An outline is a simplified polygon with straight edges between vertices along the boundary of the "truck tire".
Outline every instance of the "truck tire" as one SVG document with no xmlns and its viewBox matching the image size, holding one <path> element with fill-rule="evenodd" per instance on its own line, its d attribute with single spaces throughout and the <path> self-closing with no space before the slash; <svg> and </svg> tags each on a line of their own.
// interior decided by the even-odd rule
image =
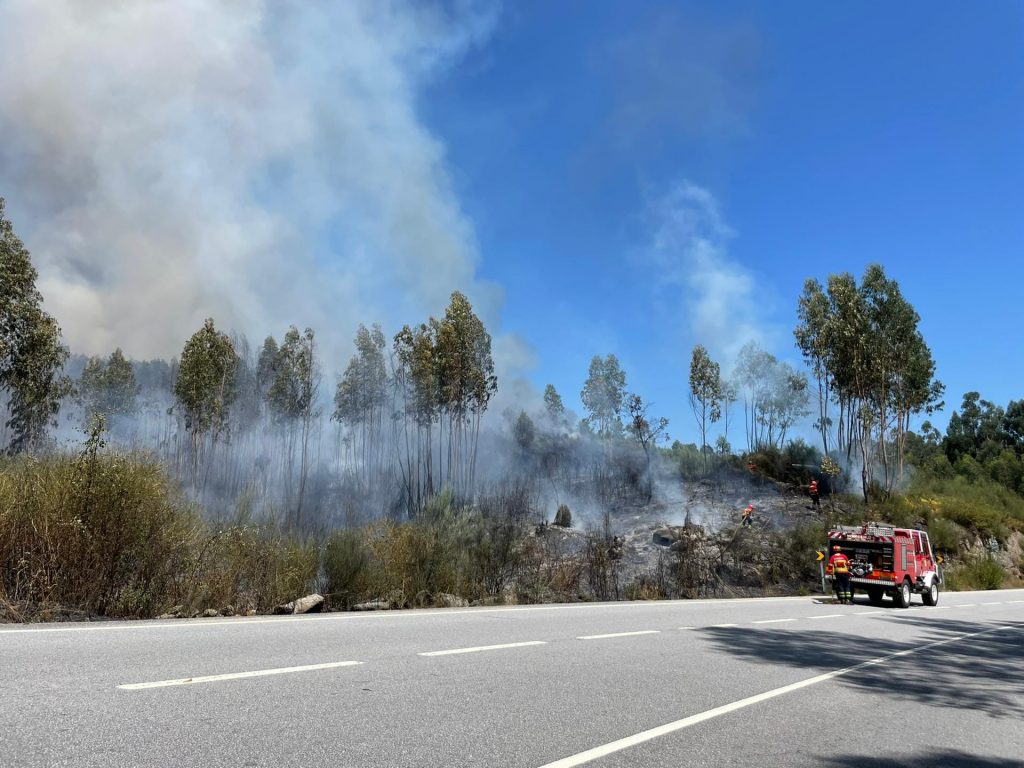
<svg viewBox="0 0 1024 768">
<path fill-rule="evenodd" d="M 871 604 L 877 606 L 882 605 L 883 602 L 884 592 L 881 588 L 875 588 L 873 587 L 868 589 L 868 594 Z"/>
<path fill-rule="evenodd" d="M 933 578 L 929 589 L 922 594 L 923 603 L 927 606 L 933 606 L 937 605 L 939 597 L 939 587 L 937 579 Z"/>
<path fill-rule="evenodd" d="M 897 589 L 894 599 L 897 607 L 902 608 L 906 608 L 910 607 L 911 593 L 912 595 L 910 581 L 905 579 Z"/>
</svg>

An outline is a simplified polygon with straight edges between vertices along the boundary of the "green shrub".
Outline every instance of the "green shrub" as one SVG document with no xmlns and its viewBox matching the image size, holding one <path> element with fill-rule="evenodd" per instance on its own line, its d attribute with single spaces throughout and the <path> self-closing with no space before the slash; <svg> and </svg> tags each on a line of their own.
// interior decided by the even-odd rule
<svg viewBox="0 0 1024 768">
<path fill-rule="evenodd" d="M 315 543 L 280 531 L 274 527 L 245 524 L 216 529 L 210 533 L 196 561 L 195 571 L 182 602 L 194 610 L 234 606 L 239 610 L 251 610 L 261 613 L 269 611 L 278 605 L 295 599 L 310 592 L 319 567 L 319 552 Z"/>
<path fill-rule="evenodd" d="M 399 607 L 419 607 L 432 604 L 434 595 L 441 592 L 465 595 L 471 590 L 467 575 L 471 568 L 469 550 L 479 522 L 479 516 L 455 509 L 450 488 L 430 498 L 415 521 L 400 524 L 388 521 L 378 524 L 371 535 L 369 545 L 373 553 L 375 578 L 370 589 Z"/>
<path fill-rule="evenodd" d="M 565 528 L 570 528 L 572 525 L 572 518 L 570 508 L 565 504 L 560 504 L 557 509 L 554 520 L 554 525 Z"/>
<path fill-rule="evenodd" d="M 79 456 L 57 455 L 40 458 L 21 456 L 0 463 L 0 596 L 25 617 L 48 614 L 50 610 L 71 609 L 99 615 L 148 616 L 157 612 L 178 589 L 202 538 L 202 523 L 157 462 L 145 454 L 99 453 L 97 445 Z"/>
<path fill-rule="evenodd" d="M 947 588 L 954 591 L 979 589 L 984 590 L 1000 589 L 1007 577 L 1007 573 L 1004 568 L 994 559 L 990 557 L 982 557 L 951 569 L 945 574 Z"/>
<path fill-rule="evenodd" d="M 957 553 L 965 537 L 965 530 L 955 522 L 939 516 L 931 516 L 928 525 L 928 534 L 933 547 L 937 551 L 951 553 Z"/>
</svg>

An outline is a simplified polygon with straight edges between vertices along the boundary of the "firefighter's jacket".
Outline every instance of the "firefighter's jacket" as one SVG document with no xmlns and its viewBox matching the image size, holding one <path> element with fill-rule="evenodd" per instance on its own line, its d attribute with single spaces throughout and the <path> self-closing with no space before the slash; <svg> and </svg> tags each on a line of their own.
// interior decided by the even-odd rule
<svg viewBox="0 0 1024 768">
<path fill-rule="evenodd" d="M 833 573 L 839 575 L 844 575 L 850 573 L 850 562 L 846 555 L 840 552 L 832 555 L 829 560 L 829 565 L 832 569 Z"/>
</svg>

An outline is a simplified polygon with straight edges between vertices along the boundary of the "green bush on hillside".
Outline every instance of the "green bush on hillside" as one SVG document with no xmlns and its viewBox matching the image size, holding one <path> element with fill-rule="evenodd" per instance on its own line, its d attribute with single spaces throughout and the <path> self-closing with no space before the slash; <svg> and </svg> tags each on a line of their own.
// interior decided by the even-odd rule
<svg viewBox="0 0 1024 768">
<path fill-rule="evenodd" d="M 981 557 L 965 564 L 946 570 L 945 576 L 947 588 L 953 591 L 966 590 L 992 590 L 1001 588 L 1007 577 L 1005 569 L 994 559 L 990 557 Z"/>
</svg>

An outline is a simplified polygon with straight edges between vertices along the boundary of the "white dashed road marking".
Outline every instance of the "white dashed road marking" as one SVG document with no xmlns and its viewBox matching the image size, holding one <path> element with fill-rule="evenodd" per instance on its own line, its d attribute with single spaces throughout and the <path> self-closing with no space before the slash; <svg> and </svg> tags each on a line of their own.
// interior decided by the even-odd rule
<svg viewBox="0 0 1024 768">
<path fill-rule="evenodd" d="M 224 681 L 247 678 L 321 670 L 358 665 L 363 663 L 358 661 L 335 662 L 271 669 L 185 678 L 152 682 L 127 684 L 116 686 L 123 690 L 137 690 Z"/>
<path fill-rule="evenodd" d="M 827 614 L 825 615 L 821 615 L 811 616 L 807 618 L 814 619 L 825 619 L 845 616 L 849 614 Z"/>
<path fill-rule="evenodd" d="M 547 641 L 529 641 L 523 642 L 474 647 L 425 652 L 419 653 L 418 655 L 428 657 L 472 653 L 522 647 L 544 645 Z"/>
<path fill-rule="evenodd" d="M 754 624 L 773 624 L 777 623 L 792 622 L 797 620 L 793 618 L 781 618 L 777 619 L 762 620 L 751 622 Z"/>
<path fill-rule="evenodd" d="M 712 628 L 727 628 L 739 626 L 737 623 L 722 623 L 720 624 L 709 625 Z"/>
<path fill-rule="evenodd" d="M 577 637 L 577 639 L 584 640 L 592 640 L 613 638 L 644 635 L 661 633 L 657 630 L 644 630 L 642 631 L 635 631 L 586 636 Z"/>
</svg>

